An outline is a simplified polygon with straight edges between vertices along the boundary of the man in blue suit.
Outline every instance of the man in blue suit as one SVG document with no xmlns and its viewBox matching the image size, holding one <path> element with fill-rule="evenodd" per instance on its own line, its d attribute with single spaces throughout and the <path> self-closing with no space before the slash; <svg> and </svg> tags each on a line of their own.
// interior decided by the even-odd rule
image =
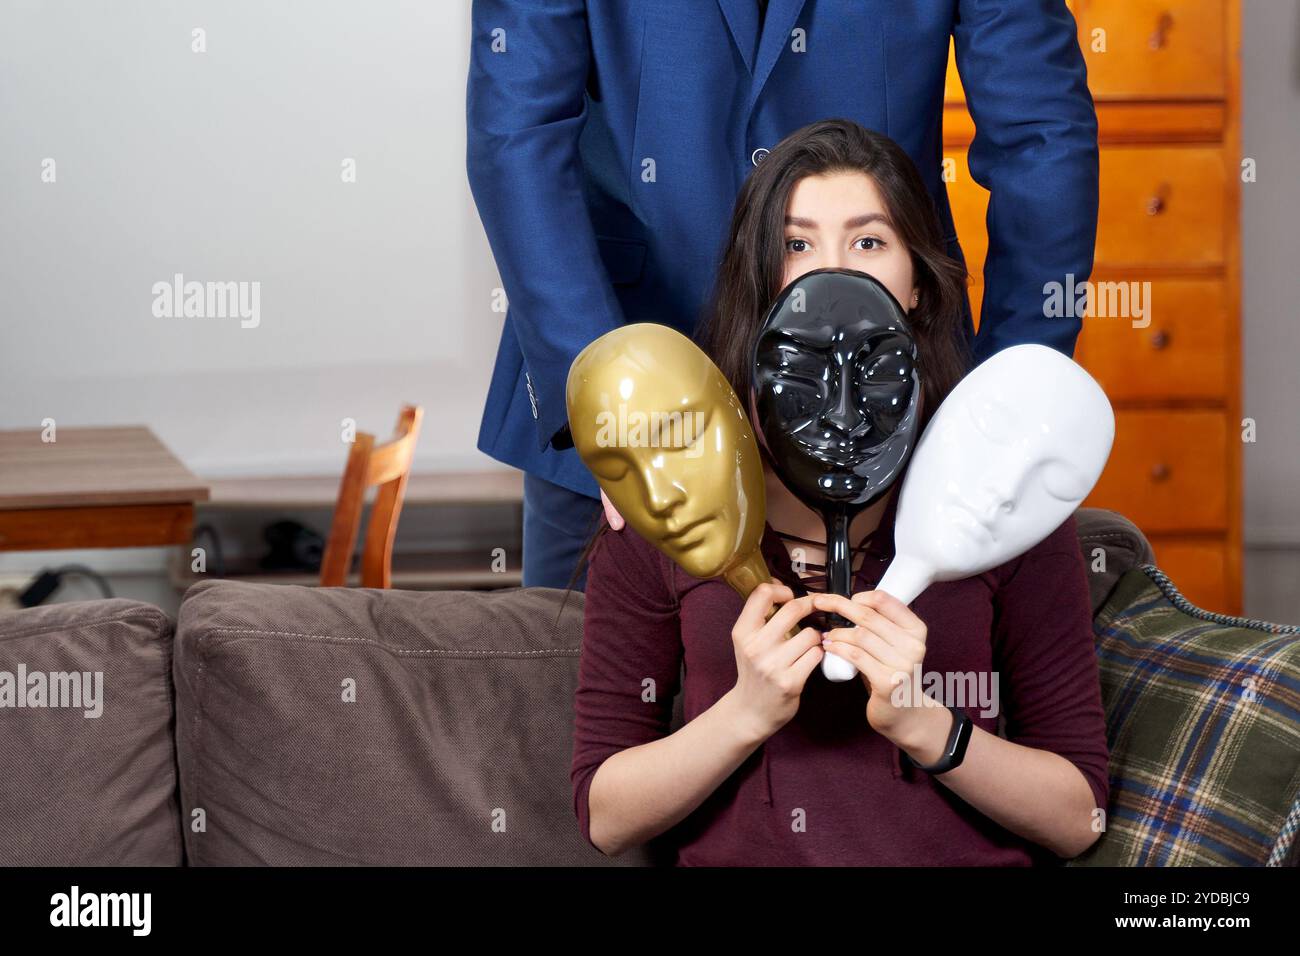
<svg viewBox="0 0 1300 956">
<path fill-rule="evenodd" d="M 977 133 L 967 157 L 973 179 L 990 191 L 985 289 L 978 338 L 967 311 L 966 330 L 977 362 L 1008 345 L 1032 340 L 1072 355 L 1080 319 L 1044 316 L 1043 285 L 1073 274 L 1077 285 L 1091 274 L 1098 205 L 1097 123 L 1073 18 L 1062 0 L 474 0 L 467 101 L 469 181 L 509 302 L 478 439 L 479 450 L 524 471 L 524 586 L 565 587 L 600 505 L 598 484 L 574 452 L 566 421 L 565 384 L 572 359 L 592 340 L 626 322 L 659 321 L 690 335 L 709 295 L 735 197 L 745 177 L 775 143 L 807 123 L 836 116 L 849 119 L 894 138 L 916 162 L 936 203 L 951 255 L 962 258 L 942 178 L 942 103 L 950 36 Z"/>
</svg>

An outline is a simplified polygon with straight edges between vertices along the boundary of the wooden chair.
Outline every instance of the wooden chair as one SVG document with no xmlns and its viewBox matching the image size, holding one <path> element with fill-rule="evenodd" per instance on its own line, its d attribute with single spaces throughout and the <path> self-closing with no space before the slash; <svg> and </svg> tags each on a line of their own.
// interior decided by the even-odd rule
<svg viewBox="0 0 1300 956">
<path fill-rule="evenodd" d="M 359 527 L 367 488 L 379 486 L 371 512 L 362 555 L 361 586 L 369 588 L 391 588 L 391 559 L 394 540 L 413 454 L 417 441 L 423 412 L 420 406 L 405 405 L 401 410 L 394 440 L 376 447 L 374 435 L 358 432 L 351 448 L 342 479 L 328 539 L 321 564 L 320 587 L 345 586 Z"/>
</svg>

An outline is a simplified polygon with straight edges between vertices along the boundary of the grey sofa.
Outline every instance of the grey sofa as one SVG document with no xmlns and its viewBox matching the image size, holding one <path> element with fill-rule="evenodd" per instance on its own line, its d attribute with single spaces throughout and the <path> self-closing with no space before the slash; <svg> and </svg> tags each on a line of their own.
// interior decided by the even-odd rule
<svg viewBox="0 0 1300 956">
<path fill-rule="evenodd" d="M 535 587 L 485 592 L 428 592 L 306 588 L 210 580 L 187 591 L 176 624 L 150 605 L 120 599 L 59 604 L 0 614 L 0 670 L 103 672 L 102 716 L 90 719 L 79 709 L 0 709 L 0 761 L 18 771 L 0 792 L 0 847 L 6 864 L 67 865 L 656 865 L 670 858 L 657 842 L 611 859 L 584 842 L 574 818 L 570 783 L 571 709 L 581 643 L 583 594 Z M 1101 606 L 1124 571 L 1154 560 L 1148 543 L 1131 523 L 1109 511 L 1079 510 L 1080 545 L 1091 564 L 1096 547 L 1106 551 L 1106 571 L 1090 575 L 1094 610 Z"/>
</svg>

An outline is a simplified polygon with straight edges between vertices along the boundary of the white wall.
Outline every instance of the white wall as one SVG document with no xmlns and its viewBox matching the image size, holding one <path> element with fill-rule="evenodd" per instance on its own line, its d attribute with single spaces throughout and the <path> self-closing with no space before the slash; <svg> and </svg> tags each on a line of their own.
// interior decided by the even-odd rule
<svg viewBox="0 0 1300 956">
<path fill-rule="evenodd" d="M 473 446 L 502 318 L 489 307 L 498 278 L 464 177 L 464 108 L 469 10 L 468 0 L 205 0 L 189 3 L 4 0 L 0 13 L 0 428 L 35 427 L 47 416 L 64 425 L 146 423 L 195 471 L 203 475 L 338 472 L 345 455 L 338 422 L 349 415 L 365 430 L 387 435 L 404 400 L 426 406 L 426 431 L 416 468 L 493 467 Z M 180 272 L 187 280 L 260 282 L 260 325 L 243 329 L 238 318 L 157 318 L 152 287 Z M 342 162 L 356 159 L 356 183 L 341 182 Z M 192 52 L 194 28 L 206 30 L 206 53 Z M 42 163 L 55 161 L 57 181 L 42 183 Z"/>
<path fill-rule="evenodd" d="M 1249 615 L 1286 623 L 1300 623 L 1300 480 L 1300 269 L 1297 265 L 1297 222 L 1300 218 L 1300 178 L 1296 173 L 1300 147 L 1300 3 L 1295 0 L 1244 0 L 1241 72 L 1243 89 L 1243 154 L 1256 160 L 1258 181 L 1242 185 L 1243 355 L 1243 410 L 1257 422 L 1257 442 L 1244 444 L 1245 609 Z"/>
</svg>

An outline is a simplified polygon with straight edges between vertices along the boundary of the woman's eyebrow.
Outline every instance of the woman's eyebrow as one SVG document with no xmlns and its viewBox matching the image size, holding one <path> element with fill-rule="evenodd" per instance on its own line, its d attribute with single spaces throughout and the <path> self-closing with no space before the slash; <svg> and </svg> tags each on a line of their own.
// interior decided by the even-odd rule
<svg viewBox="0 0 1300 956">
<path fill-rule="evenodd" d="M 843 228 L 848 229 L 856 228 L 867 225 L 873 222 L 879 222 L 891 228 L 892 224 L 885 214 L 878 212 L 872 212 L 855 217 L 845 221 Z"/>
<path fill-rule="evenodd" d="M 893 229 L 892 224 L 887 216 L 880 212 L 872 212 L 857 216 L 845 221 L 842 228 L 847 229 L 857 228 L 874 222 L 879 222 Z M 803 217 L 793 216 L 785 216 L 785 225 L 809 229 L 818 229 L 818 223 L 814 220 Z"/>
</svg>

